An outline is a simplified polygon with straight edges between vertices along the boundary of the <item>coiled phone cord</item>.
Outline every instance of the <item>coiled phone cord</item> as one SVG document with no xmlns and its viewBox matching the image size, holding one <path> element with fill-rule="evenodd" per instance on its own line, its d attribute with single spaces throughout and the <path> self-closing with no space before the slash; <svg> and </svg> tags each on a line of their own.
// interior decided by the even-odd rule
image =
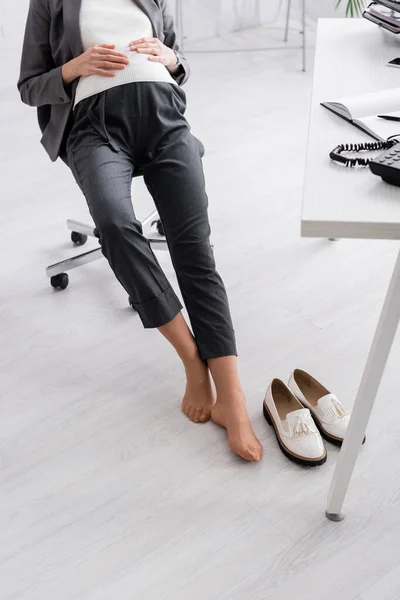
<svg viewBox="0 0 400 600">
<path fill-rule="evenodd" d="M 363 166 L 367 166 L 371 160 L 370 158 L 354 158 L 342 156 L 342 152 L 349 152 L 372 151 L 386 149 L 388 149 L 400 142 L 400 140 L 394 138 L 399 138 L 400 134 L 396 134 L 387 138 L 387 140 L 382 142 L 378 141 L 374 142 L 359 143 L 341 144 L 336 147 L 330 152 L 329 157 L 334 161 L 342 164 L 347 167 Z"/>
</svg>

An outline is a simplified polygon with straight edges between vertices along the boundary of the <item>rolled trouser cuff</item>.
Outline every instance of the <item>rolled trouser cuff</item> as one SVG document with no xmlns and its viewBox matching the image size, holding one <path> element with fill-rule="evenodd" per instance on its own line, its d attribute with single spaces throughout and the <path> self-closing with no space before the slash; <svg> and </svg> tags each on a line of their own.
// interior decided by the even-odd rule
<svg viewBox="0 0 400 600">
<path fill-rule="evenodd" d="M 135 303 L 131 301 L 132 306 L 137 312 L 143 324 L 144 328 L 156 328 L 166 324 L 176 317 L 176 315 L 184 308 L 172 287 L 170 286 L 157 296 L 143 303 Z"/>
<path fill-rule="evenodd" d="M 211 358 L 218 358 L 224 356 L 238 355 L 237 351 L 235 335 L 234 329 L 228 328 L 218 328 L 216 329 L 211 329 L 202 334 L 197 333 L 195 338 L 201 358 L 204 360 Z"/>
</svg>

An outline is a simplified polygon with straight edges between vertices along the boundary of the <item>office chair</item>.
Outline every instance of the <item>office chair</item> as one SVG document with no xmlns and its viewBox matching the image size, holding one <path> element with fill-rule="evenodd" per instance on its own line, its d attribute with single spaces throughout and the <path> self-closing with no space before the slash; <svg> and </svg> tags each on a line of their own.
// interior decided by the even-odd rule
<svg viewBox="0 0 400 600">
<path fill-rule="evenodd" d="M 66 259 L 45 267 L 46 274 L 50 279 L 51 286 L 56 289 L 65 290 L 69 283 L 69 277 L 66 271 L 71 270 L 80 266 L 104 257 L 101 251 L 101 246 L 89 251 Z M 68 218 L 66 222 L 68 228 L 72 231 L 71 236 L 71 241 L 77 246 L 83 246 L 87 241 L 88 237 L 96 237 L 96 227 L 85 224 Z M 152 227 L 155 223 L 158 233 L 164 237 L 160 238 L 147 237 L 151 247 L 154 250 L 168 250 L 168 247 L 162 223 L 156 209 L 142 222 L 143 229 L 150 221 Z M 133 178 L 143 176 L 143 171 L 138 169 L 133 172 Z M 205 153 L 204 145 L 200 141 L 200 154 L 202 158 Z M 128 302 L 133 310 L 134 310 L 130 297 Z"/>
<path fill-rule="evenodd" d="M 84 253 L 79 254 L 45 267 L 46 274 L 50 279 L 50 283 L 53 288 L 63 290 L 69 285 L 69 277 L 66 271 L 68 271 L 104 257 L 99 247 Z M 96 227 L 85 224 L 71 219 L 67 219 L 66 223 L 71 232 L 71 241 L 77 246 L 82 246 L 86 243 L 89 236 L 98 239 L 96 235 Z M 164 232 L 161 220 L 158 217 L 158 211 L 153 211 L 142 223 L 143 229 L 151 220 L 151 227 L 156 223 L 157 230 L 160 235 L 164 236 Z M 152 249 L 164 250 L 168 250 L 167 243 L 165 237 L 161 238 L 157 238 L 147 237 Z M 139 170 L 135 170 L 133 177 L 143 176 L 143 172 Z M 129 297 L 129 304 L 133 307 Z"/>
</svg>

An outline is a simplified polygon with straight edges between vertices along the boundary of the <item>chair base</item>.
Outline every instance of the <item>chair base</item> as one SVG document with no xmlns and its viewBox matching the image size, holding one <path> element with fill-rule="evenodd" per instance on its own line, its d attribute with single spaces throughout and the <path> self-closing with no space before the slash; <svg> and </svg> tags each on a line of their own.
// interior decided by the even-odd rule
<svg viewBox="0 0 400 600">
<path fill-rule="evenodd" d="M 50 279 L 51 284 L 54 288 L 65 289 L 68 285 L 69 278 L 66 272 L 85 264 L 103 258 L 101 247 L 96 249 L 70 257 L 46 267 L 46 274 Z M 84 245 L 89 237 L 96 237 L 94 233 L 94 227 L 68 218 L 66 225 L 72 231 L 71 238 L 74 243 L 80 245 Z M 152 249 L 163 250 L 168 250 L 168 246 L 165 237 L 161 238 L 157 238 L 147 237 Z M 142 223 L 143 227 L 152 220 L 152 225 L 157 222 L 157 228 L 160 234 L 163 230 L 157 211 L 153 211 Z"/>
</svg>

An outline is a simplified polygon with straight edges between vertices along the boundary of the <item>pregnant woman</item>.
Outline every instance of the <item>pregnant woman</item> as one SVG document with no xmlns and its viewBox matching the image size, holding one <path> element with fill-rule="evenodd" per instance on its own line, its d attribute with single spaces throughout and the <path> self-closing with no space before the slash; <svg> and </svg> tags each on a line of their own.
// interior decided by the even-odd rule
<svg viewBox="0 0 400 600">
<path fill-rule="evenodd" d="M 53 162 L 60 157 L 70 169 L 87 202 L 101 249 L 116 277 L 128 294 L 145 328 L 157 328 L 173 346 L 184 365 L 187 381 L 181 409 L 193 422 L 202 423 L 210 419 L 226 428 L 231 449 L 248 461 L 259 461 L 263 449 L 253 432 L 246 409 L 246 401 L 238 373 L 235 334 L 225 287 L 217 270 L 209 238 L 211 234 L 202 162 L 203 145 L 192 133 L 185 117 L 186 95 L 181 86 L 189 78 L 190 68 L 178 45 L 173 21 L 164 0 L 31 0 L 25 30 L 18 87 L 23 103 L 37 107 L 39 125 L 43 134 L 41 142 Z M 181 312 L 183 307 L 167 279 L 143 232 L 133 208 L 131 194 L 132 176 L 137 168 L 141 171 L 162 223 L 175 272 L 193 331 L 193 335 Z M 211 384 L 210 373 L 215 383 L 216 399 Z"/>
</svg>

